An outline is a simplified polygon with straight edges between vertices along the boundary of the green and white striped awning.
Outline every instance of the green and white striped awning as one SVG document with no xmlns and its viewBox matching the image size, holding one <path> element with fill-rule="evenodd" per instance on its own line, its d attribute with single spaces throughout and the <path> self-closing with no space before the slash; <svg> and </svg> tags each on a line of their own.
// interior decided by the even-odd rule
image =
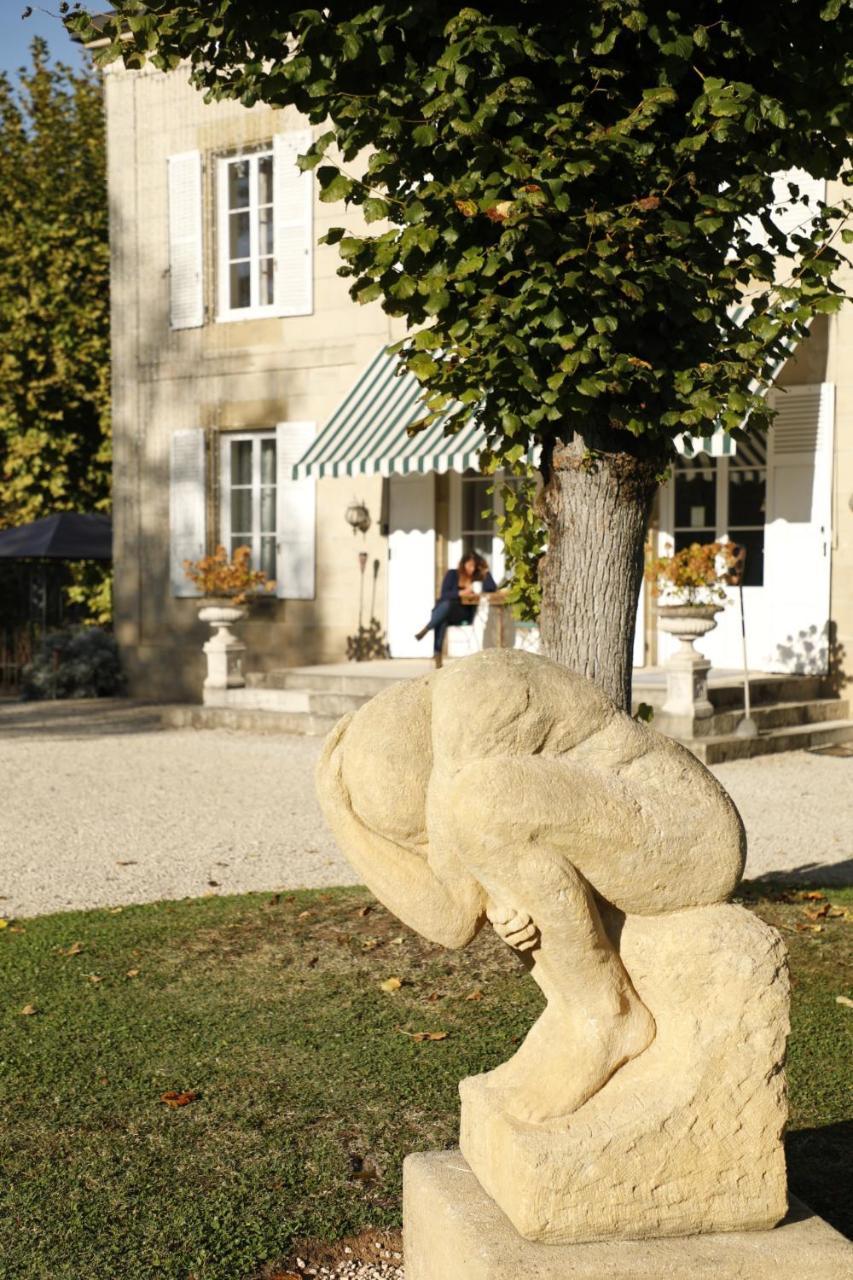
<svg viewBox="0 0 853 1280">
<path fill-rule="evenodd" d="M 293 468 L 293 478 L 379 474 L 387 476 L 477 468 L 480 454 L 486 443 L 484 429 L 473 419 L 452 437 L 444 435 L 444 426 L 455 406 L 451 407 L 430 427 L 409 437 L 408 428 L 425 415 L 421 384 L 404 368 L 396 356 L 384 348 L 374 358 L 308 450 Z"/>
<path fill-rule="evenodd" d="M 444 427 L 456 405 L 452 405 L 430 427 L 410 436 L 407 429 L 426 414 L 420 382 L 403 367 L 397 356 L 384 347 L 376 355 L 304 455 L 292 468 L 293 479 L 378 474 L 385 476 L 478 469 L 479 457 L 486 443 L 484 428 L 473 418 L 453 436 L 444 435 Z M 701 452 L 714 457 L 733 457 L 737 446 L 731 435 L 721 429 L 702 439 L 681 435 L 675 441 L 679 453 L 690 458 Z M 735 316 L 740 324 L 751 314 L 746 306 L 739 308 Z M 772 381 L 782 365 L 779 360 L 769 373 Z M 535 462 L 535 453 L 531 449 L 530 459 Z"/>
</svg>

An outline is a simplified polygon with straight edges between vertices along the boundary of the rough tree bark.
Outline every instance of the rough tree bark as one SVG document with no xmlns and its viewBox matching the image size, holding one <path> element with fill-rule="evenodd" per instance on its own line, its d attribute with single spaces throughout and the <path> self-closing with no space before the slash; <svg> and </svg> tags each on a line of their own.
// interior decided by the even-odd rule
<svg viewBox="0 0 853 1280">
<path fill-rule="evenodd" d="M 621 707 L 630 712 L 633 648 L 638 597 L 643 575 L 644 542 L 652 502 L 668 460 L 662 448 L 621 432 L 586 429 L 576 432 L 570 443 L 556 442 L 546 461 L 546 478 L 540 501 L 550 537 L 541 572 L 543 595 L 540 631 L 547 656 L 590 678 Z"/>
</svg>

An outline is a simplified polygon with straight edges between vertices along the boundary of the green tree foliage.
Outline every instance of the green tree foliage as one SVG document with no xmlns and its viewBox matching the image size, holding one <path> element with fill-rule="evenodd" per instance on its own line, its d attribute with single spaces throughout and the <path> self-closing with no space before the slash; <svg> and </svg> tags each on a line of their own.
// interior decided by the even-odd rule
<svg viewBox="0 0 853 1280">
<path fill-rule="evenodd" d="M 492 456 L 520 468 L 531 444 L 540 446 L 545 486 L 543 506 L 552 552 L 571 526 L 595 557 L 596 529 L 566 518 L 566 503 L 608 480 L 614 520 L 631 505 L 645 512 L 679 434 L 706 436 L 717 423 L 734 433 L 767 427 L 767 373 L 817 314 L 837 310 L 847 203 L 820 204 L 787 243 L 773 220 L 773 173 L 799 166 L 815 177 L 835 179 L 851 158 L 853 14 L 849 0 L 781 0 L 771 11 L 739 0 L 596 0 L 570 4 L 497 0 L 474 7 L 434 0 L 334 0 L 320 9 L 215 0 L 204 6 L 173 0 L 119 0 L 102 30 L 111 40 L 103 56 L 172 68 L 188 58 L 195 82 L 211 96 L 296 107 L 323 130 L 302 163 L 316 172 L 323 202 L 347 201 L 363 211 L 367 233 L 334 227 L 325 239 L 337 245 L 356 301 L 373 301 L 409 323 L 402 358 L 424 385 L 432 415 L 456 403 L 449 432 L 475 411 L 486 425 Z M 637 561 L 644 516 L 634 521 L 621 553 Z M 640 577 L 631 570 L 624 607 L 632 619 Z M 562 597 L 545 589 L 545 605 L 560 613 Z M 70 20 L 79 31 L 93 30 L 80 12 Z M 627 655 L 633 622 L 617 641 Z"/>
<path fill-rule="evenodd" d="M 20 71 L 16 84 L 5 74 L 0 75 L 0 442 L 0 527 L 16 526 L 61 510 L 106 511 L 110 504 L 109 353 L 109 256 L 102 91 L 99 79 L 50 62 L 46 42 L 37 38 L 31 45 L 32 67 Z"/>
</svg>

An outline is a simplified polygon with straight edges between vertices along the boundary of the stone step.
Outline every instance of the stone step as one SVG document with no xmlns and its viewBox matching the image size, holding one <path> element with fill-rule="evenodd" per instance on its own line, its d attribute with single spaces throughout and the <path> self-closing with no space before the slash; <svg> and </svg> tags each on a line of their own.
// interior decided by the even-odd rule
<svg viewBox="0 0 853 1280">
<path fill-rule="evenodd" d="M 846 719 L 849 715 L 850 710 L 848 701 L 833 698 L 825 698 L 805 701 L 782 702 L 751 707 L 751 718 L 756 722 L 760 731 Z M 701 736 L 725 736 L 733 734 L 745 714 L 742 706 L 735 709 L 717 712 L 706 721 L 697 722 L 702 726 Z"/>
<path fill-rule="evenodd" d="M 312 714 L 307 712 L 289 712 L 247 708 L 188 705 L 178 705 L 162 708 L 161 723 L 168 728 L 223 729 L 267 733 L 323 736 L 333 728 L 339 717 Z"/>
<path fill-rule="evenodd" d="M 318 693 L 356 695 L 364 701 L 399 681 L 401 676 L 381 675 L 350 675 L 341 673 L 327 674 L 296 669 L 284 669 L 260 673 L 247 673 L 246 678 L 247 687 L 274 690 L 308 691 Z"/>
<path fill-rule="evenodd" d="M 771 729 L 760 733 L 756 738 L 742 738 L 732 734 L 682 740 L 682 744 L 707 766 L 728 761 L 787 751 L 802 750 L 838 743 L 853 741 L 853 718 L 818 722 Z"/>
<path fill-rule="evenodd" d="M 361 691 L 357 694 L 298 688 L 294 689 L 253 685 L 237 689 L 205 691 L 204 706 L 281 713 L 308 714 L 338 718 L 346 713 L 355 711 L 374 695 Z"/>
<path fill-rule="evenodd" d="M 750 700 L 753 708 L 783 702 L 803 702 L 832 697 L 826 676 L 758 674 L 750 677 Z M 712 670 L 708 685 L 709 701 L 721 712 L 744 709 L 743 680 L 731 675 L 715 676 Z M 646 684 L 641 674 L 634 678 L 633 701 L 635 712 L 641 701 L 658 710 L 665 703 L 667 695 L 665 673 L 661 670 L 659 680 L 652 684 Z"/>
</svg>

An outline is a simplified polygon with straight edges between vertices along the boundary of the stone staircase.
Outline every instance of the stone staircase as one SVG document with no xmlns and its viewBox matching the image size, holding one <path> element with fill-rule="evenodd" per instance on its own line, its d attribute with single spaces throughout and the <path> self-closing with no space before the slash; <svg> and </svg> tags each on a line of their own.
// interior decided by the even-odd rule
<svg viewBox="0 0 853 1280">
<path fill-rule="evenodd" d="M 222 728 L 260 732 L 325 735 L 345 712 L 354 711 L 393 682 L 429 673 L 433 664 L 419 660 L 388 660 L 359 665 L 342 663 L 247 674 L 245 688 L 216 691 L 206 697 L 204 706 L 181 705 L 164 708 L 163 719 L 171 727 Z M 759 729 L 758 738 L 737 737 L 736 728 L 744 713 L 743 682 L 731 674 L 712 675 L 709 681 L 709 697 L 715 709 L 713 716 L 694 722 L 693 736 L 678 738 L 705 764 L 785 751 L 807 749 L 853 740 L 853 723 L 848 700 L 831 694 L 823 677 L 755 674 L 750 677 L 751 714 Z M 643 701 L 656 709 L 652 726 L 667 733 L 667 717 L 660 711 L 666 696 L 663 672 L 637 672 L 634 691 L 634 711 Z"/>
<path fill-rule="evenodd" d="M 736 730 L 745 713 L 743 681 L 731 676 L 716 676 L 711 674 L 708 692 L 715 713 L 708 718 L 694 721 L 692 736 L 673 734 L 707 765 L 785 751 L 812 749 L 853 740 L 853 721 L 848 700 L 832 693 L 824 676 L 751 674 L 749 683 L 752 719 L 758 727 L 758 737 L 738 737 Z M 654 727 L 665 734 L 668 730 L 667 717 L 660 709 L 665 701 L 665 687 L 646 688 L 641 685 L 635 692 L 635 702 L 645 701 L 655 708 Z"/>
<path fill-rule="evenodd" d="M 164 723 L 172 727 L 223 728 L 276 733 L 325 735 L 343 715 L 358 708 L 389 685 L 434 670 L 432 663 L 401 660 L 392 665 L 390 661 L 371 663 L 370 668 L 349 664 L 330 664 L 324 667 L 293 668 L 260 673 L 247 673 L 245 688 L 215 691 L 213 695 L 206 695 L 203 706 L 174 706 L 164 709 Z"/>
</svg>

